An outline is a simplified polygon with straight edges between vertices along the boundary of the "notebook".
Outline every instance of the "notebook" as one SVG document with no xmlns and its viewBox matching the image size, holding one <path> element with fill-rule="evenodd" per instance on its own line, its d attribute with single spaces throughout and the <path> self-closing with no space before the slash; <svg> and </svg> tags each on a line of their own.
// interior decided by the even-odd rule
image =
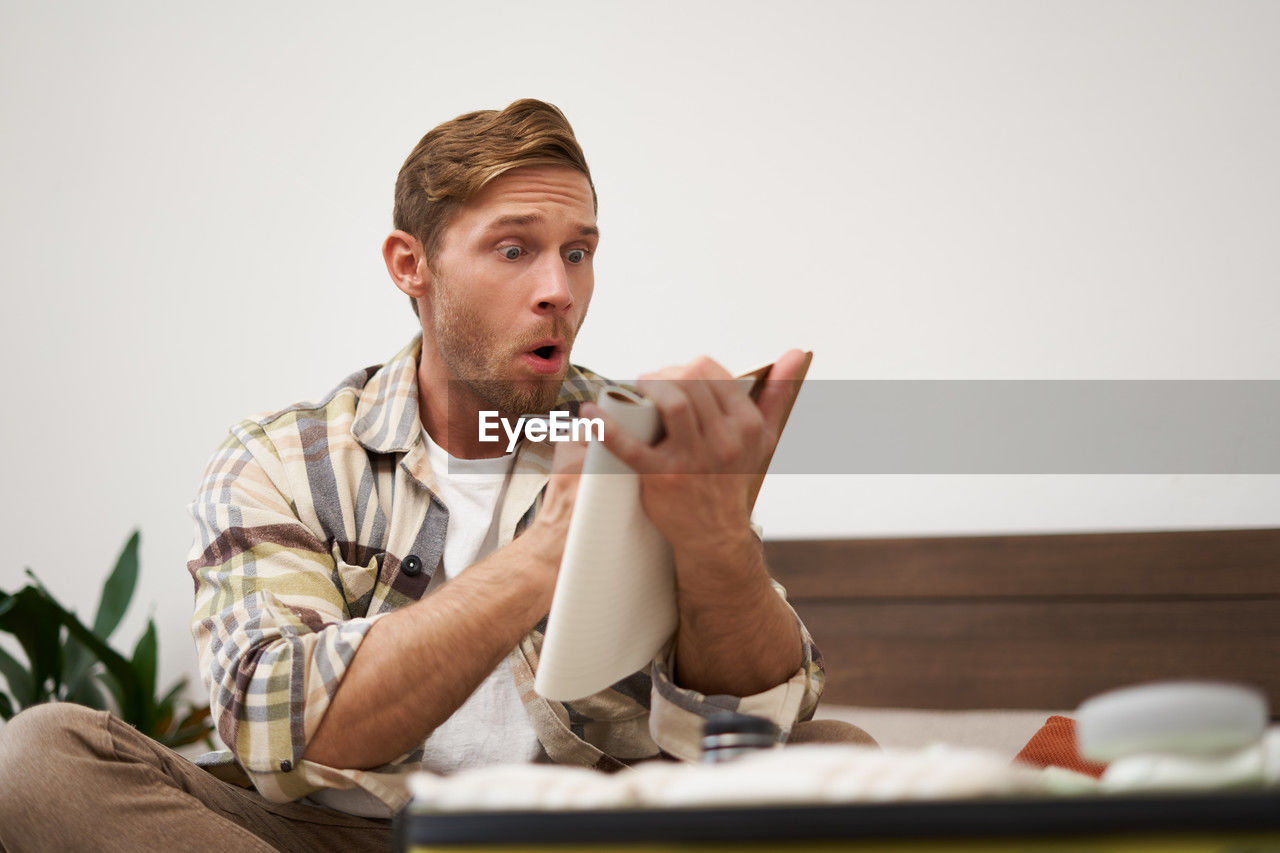
<svg viewBox="0 0 1280 853">
<path fill-rule="evenodd" d="M 591 695 L 644 668 L 666 645 L 678 627 L 674 564 L 670 547 L 645 514 L 640 500 L 638 476 L 597 441 L 587 449 L 534 685 L 539 695 L 558 701 L 573 701 Z M 631 435 L 652 444 L 662 434 L 659 413 L 653 404 L 631 389 L 612 387 L 602 391 L 596 402 Z M 784 403 L 780 431 L 785 425 L 813 356 L 809 351 Z M 754 400 L 764 388 L 772 364 L 739 376 Z M 753 507 L 773 453 L 754 477 L 748 494 Z"/>
</svg>

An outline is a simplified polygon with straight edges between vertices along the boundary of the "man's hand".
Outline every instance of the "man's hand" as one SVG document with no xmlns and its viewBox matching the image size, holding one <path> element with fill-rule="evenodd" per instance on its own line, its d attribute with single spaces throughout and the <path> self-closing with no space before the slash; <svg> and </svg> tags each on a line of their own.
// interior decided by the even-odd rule
<svg viewBox="0 0 1280 853">
<path fill-rule="evenodd" d="M 703 692 L 748 695 L 776 686 L 799 667 L 802 653 L 798 626 L 788 606 L 772 591 L 760 547 L 749 527 L 751 485 L 777 443 L 786 413 L 786 402 L 803 367 L 804 353 L 791 349 L 776 362 L 757 402 L 751 400 L 745 387 L 709 357 L 640 378 L 639 390 L 658 407 L 665 433 L 652 447 L 632 438 L 597 406 L 584 404 L 582 416 L 603 418 L 605 447 L 640 475 L 642 503 L 649 518 L 672 546 L 676 564 L 680 624 L 676 641 L 678 682 Z"/>
<path fill-rule="evenodd" d="M 595 404 L 583 404 L 583 416 L 603 418 L 605 447 L 641 476 L 642 499 L 647 515 L 677 552 L 700 558 L 722 548 L 725 537 L 749 529 L 751 483 L 773 451 L 779 437 L 789 390 L 803 366 L 805 353 L 791 349 L 776 362 L 757 402 L 750 398 L 744 385 L 713 360 L 703 357 L 691 363 L 640 377 L 638 390 L 658 407 L 665 434 L 651 447 L 632 438 Z"/>
</svg>

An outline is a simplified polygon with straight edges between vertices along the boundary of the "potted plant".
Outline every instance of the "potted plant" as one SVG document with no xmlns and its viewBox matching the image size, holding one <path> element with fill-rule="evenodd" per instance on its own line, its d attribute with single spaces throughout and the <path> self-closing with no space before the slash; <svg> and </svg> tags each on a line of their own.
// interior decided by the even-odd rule
<svg viewBox="0 0 1280 853">
<path fill-rule="evenodd" d="M 32 582 L 15 593 L 0 591 L 0 631 L 13 635 L 25 656 L 25 663 L 0 646 L 0 718 L 7 719 L 26 707 L 48 701 L 71 701 L 97 709 L 109 709 L 153 739 L 172 748 L 203 741 L 212 747 L 209 706 L 196 706 L 182 696 L 188 681 L 183 677 L 157 696 L 157 637 L 154 619 L 149 618 L 144 632 L 127 657 L 107 642 L 127 610 L 136 588 L 140 534 L 134 530 L 104 584 L 92 627 L 84 625 L 73 611 L 60 604 L 29 568 L 25 571 Z"/>
</svg>

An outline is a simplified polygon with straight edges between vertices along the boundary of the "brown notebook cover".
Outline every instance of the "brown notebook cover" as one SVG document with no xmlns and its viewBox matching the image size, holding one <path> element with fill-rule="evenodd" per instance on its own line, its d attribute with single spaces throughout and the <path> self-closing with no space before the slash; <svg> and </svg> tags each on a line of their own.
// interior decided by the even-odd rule
<svg viewBox="0 0 1280 853">
<path fill-rule="evenodd" d="M 783 417 L 779 425 L 779 441 L 780 441 L 791 411 L 800 391 L 813 357 L 813 351 L 807 351 L 799 374 L 792 384 L 785 402 Z M 745 374 L 738 378 L 754 377 L 754 381 L 749 393 L 753 399 L 757 400 L 774 365 L 770 364 Z M 773 455 L 772 449 L 750 486 L 748 503 L 749 509 L 753 509 Z"/>
</svg>

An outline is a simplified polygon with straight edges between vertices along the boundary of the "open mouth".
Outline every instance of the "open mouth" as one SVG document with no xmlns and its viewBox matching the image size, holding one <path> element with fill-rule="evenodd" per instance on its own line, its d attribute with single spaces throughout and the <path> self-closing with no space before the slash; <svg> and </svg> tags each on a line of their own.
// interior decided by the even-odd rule
<svg viewBox="0 0 1280 853">
<path fill-rule="evenodd" d="M 566 351 L 561 342 L 553 339 L 553 340 L 525 351 L 523 355 L 526 364 L 536 373 L 548 376 L 555 375 L 564 369 Z"/>
</svg>

